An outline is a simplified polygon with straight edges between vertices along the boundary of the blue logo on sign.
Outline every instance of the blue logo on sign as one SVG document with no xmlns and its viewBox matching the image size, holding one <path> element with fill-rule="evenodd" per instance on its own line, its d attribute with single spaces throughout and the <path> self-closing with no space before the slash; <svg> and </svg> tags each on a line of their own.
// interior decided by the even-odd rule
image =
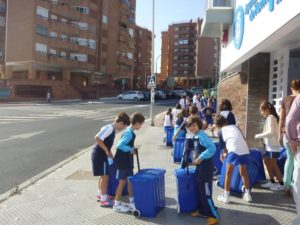
<svg viewBox="0 0 300 225">
<path fill-rule="evenodd" d="M 234 19 L 234 44 L 237 49 L 241 49 L 240 48 L 242 44 L 243 39 L 244 31 L 245 15 L 244 10 L 242 6 L 239 6 L 236 11 Z"/>
</svg>

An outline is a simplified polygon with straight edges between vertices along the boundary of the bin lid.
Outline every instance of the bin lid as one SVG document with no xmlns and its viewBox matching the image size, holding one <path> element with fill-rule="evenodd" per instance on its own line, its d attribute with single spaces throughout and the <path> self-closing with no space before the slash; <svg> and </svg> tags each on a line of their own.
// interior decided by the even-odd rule
<svg viewBox="0 0 300 225">
<path fill-rule="evenodd" d="M 130 182 L 147 182 L 151 181 L 156 180 L 159 178 L 155 175 L 151 174 L 140 173 L 139 173 L 135 174 L 135 175 L 128 178 Z"/>
</svg>

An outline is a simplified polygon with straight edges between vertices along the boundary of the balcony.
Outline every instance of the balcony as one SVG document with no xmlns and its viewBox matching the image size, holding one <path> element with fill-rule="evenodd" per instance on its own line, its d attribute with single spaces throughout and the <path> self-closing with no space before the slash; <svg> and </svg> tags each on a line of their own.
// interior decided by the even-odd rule
<svg viewBox="0 0 300 225">
<path fill-rule="evenodd" d="M 204 18 L 201 29 L 201 34 L 203 37 L 207 37 L 220 38 L 222 35 L 223 30 L 224 30 L 228 29 L 233 22 L 234 13 L 232 0 L 206 0 L 205 3 L 204 10 L 205 10 L 204 14 Z"/>
</svg>

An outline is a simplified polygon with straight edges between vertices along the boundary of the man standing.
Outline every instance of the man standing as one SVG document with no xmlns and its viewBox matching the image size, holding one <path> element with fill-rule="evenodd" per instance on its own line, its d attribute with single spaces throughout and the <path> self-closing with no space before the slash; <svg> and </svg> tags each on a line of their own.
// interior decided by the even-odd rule
<svg viewBox="0 0 300 225">
<path fill-rule="evenodd" d="M 297 216 L 293 223 L 293 225 L 299 225 L 300 223 L 300 94 L 298 94 L 294 101 L 288 114 L 286 120 L 286 133 L 287 137 L 290 142 L 291 148 L 295 155 L 295 162 L 293 176 L 294 185 L 293 186 L 293 192 L 294 200 L 296 204 L 297 214 Z"/>
</svg>

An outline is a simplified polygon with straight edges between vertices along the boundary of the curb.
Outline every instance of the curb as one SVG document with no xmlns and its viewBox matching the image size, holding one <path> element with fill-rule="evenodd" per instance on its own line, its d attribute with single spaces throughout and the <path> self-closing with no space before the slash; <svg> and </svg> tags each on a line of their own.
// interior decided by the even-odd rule
<svg viewBox="0 0 300 225">
<path fill-rule="evenodd" d="M 28 187 L 39 180 L 53 172 L 59 168 L 64 166 L 66 164 L 79 157 L 89 151 L 93 147 L 89 146 L 91 147 L 86 148 L 75 154 L 64 160 L 49 168 L 35 176 L 31 178 L 19 185 L 7 191 L 0 195 L 0 203 L 5 201 L 9 199 L 11 197 L 15 195 L 20 194 L 22 190 Z"/>
</svg>

